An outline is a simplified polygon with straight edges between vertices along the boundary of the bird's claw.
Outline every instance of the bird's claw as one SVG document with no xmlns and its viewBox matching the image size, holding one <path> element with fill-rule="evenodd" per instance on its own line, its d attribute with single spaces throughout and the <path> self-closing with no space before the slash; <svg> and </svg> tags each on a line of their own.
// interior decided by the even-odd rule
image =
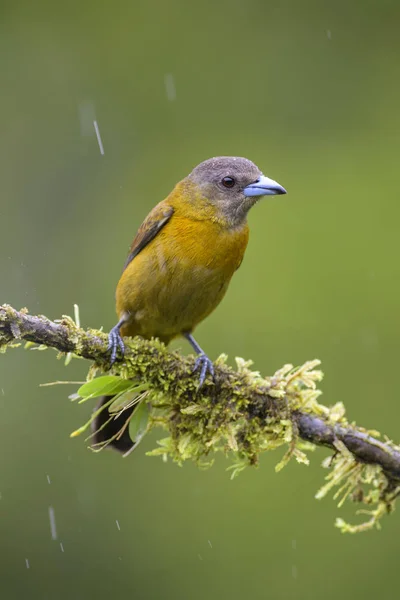
<svg viewBox="0 0 400 600">
<path fill-rule="evenodd" d="M 198 389 L 201 388 L 204 382 L 208 373 L 213 379 L 214 375 L 214 367 L 213 362 L 209 359 L 207 355 L 201 352 L 198 356 L 195 362 L 193 372 L 200 370 L 199 384 Z"/>
<path fill-rule="evenodd" d="M 108 346 L 107 351 L 110 352 L 110 365 L 113 365 L 116 360 L 118 349 L 124 357 L 125 347 L 122 337 L 121 338 L 119 327 L 115 325 L 110 331 L 108 337 Z"/>
</svg>

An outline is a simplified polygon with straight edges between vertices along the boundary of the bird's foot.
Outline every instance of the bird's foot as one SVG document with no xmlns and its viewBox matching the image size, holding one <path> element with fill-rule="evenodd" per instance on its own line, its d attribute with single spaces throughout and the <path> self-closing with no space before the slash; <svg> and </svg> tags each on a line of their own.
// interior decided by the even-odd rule
<svg viewBox="0 0 400 600">
<path fill-rule="evenodd" d="M 213 363 L 209 357 L 204 353 L 200 353 L 197 358 L 195 362 L 195 366 L 194 367 L 193 372 L 200 370 L 199 384 L 198 389 L 200 389 L 204 382 L 208 373 L 213 379 L 214 375 L 214 367 Z"/>
<path fill-rule="evenodd" d="M 122 357 L 124 356 L 125 346 L 122 337 L 121 337 L 119 324 L 111 329 L 108 336 L 108 346 L 107 351 L 110 352 L 110 365 L 112 366 L 116 359 L 118 350 L 120 350 Z"/>
</svg>

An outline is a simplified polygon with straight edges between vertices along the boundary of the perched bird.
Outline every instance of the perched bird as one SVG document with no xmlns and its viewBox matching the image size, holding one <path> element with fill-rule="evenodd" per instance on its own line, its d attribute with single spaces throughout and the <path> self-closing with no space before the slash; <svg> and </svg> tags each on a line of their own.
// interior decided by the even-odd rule
<svg viewBox="0 0 400 600">
<path fill-rule="evenodd" d="M 286 190 L 275 181 L 263 175 L 259 168 L 248 159 L 237 157 L 216 157 L 202 162 L 184 179 L 178 183 L 168 197 L 153 208 L 139 229 L 134 239 L 116 290 L 116 309 L 119 320 L 108 336 L 112 364 L 119 353 L 124 354 L 123 336 L 156 337 L 167 344 L 177 336 L 185 336 L 198 356 L 195 367 L 199 372 L 199 382 L 201 386 L 207 375 L 214 376 L 213 363 L 192 336 L 193 329 L 214 310 L 224 297 L 232 276 L 241 264 L 248 241 L 249 233 L 246 214 L 262 196 L 285 194 Z M 94 420 L 94 443 L 105 443 L 123 427 L 135 407 L 131 407 L 106 424 L 110 417 L 106 407 Z M 126 427 L 120 437 L 110 442 L 109 446 L 125 454 L 134 446 Z M 111 399 L 106 395 L 100 402 L 100 407 Z"/>
</svg>

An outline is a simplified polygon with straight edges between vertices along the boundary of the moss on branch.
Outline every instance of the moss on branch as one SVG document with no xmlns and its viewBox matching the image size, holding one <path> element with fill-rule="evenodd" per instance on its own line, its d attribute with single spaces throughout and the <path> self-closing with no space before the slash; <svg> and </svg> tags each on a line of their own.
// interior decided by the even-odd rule
<svg viewBox="0 0 400 600">
<path fill-rule="evenodd" d="M 286 450 L 276 469 L 280 470 L 291 458 L 308 465 L 308 453 L 317 446 L 325 446 L 334 451 L 323 464 L 329 471 L 326 483 L 315 496 L 320 499 L 333 488 L 340 505 L 348 498 L 368 506 L 368 520 L 358 525 L 349 525 L 339 518 L 335 524 L 344 532 L 364 531 L 378 525 L 381 517 L 394 509 L 395 500 L 400 491 L 400 448 L 389 441 L 379 441 L 379 432 L 370 432 L 347 421 L 342 402 L 328 408 L 317 401 L 321 393 L 317 386 L 322 378 L 318 360 L 310 361 L 299 367 L 285 365 L 272 376 L 265 377 L 250 369 L 251 363 L 237 358 L 237 371 L 227 366 L 225 355 L 215 362 L 216 374 L 214 381 L 208 379 L 199 391 L 197 374 L 193 374 L 194 357 L 184 357 L 176 352 L 169 352 L 158 340 L 127 339 L 125 357 L 108 370 L 107 335 L 95 329 L 83 330 L 68 315 L 57 321 L 50 321 L 46 317 L 29 315 L 26 309 L 18 311 L 4 304 L 0 309 L 0 350 L 16 346 L 21 339 L 44 348 L 51 347 L 63 354 L 75 355 L 93 361 L 88 379 L 106 371 L 132 383 L 120 396 L 121 400 L 115 412 L 120 415 L 135 394 L 139 382 L 147 388 L 136 399 L 147 405 L 149 412 L 146 431 L 158 426 L 167 431 L 167 436 L 158 442 L 158 447 L 147 454 L 169 457 L 180 464 L 186 460 L 192 460 L 202 467 L 211 466 L 215 453 L 222 452 L 232 459 L 231 471 L 233 478 L 248 465 L 256 465 L 262 452 L 283 446 Z"/>
</svg>

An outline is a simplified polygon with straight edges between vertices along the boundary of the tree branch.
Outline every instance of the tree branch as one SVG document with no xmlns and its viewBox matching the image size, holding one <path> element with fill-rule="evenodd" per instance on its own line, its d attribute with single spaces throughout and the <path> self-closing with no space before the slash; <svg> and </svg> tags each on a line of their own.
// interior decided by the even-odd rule
<svg viewBox="0 0 400 600">
<path fill-rule="evenodd" d="M 299 462 L 308 461 L 301 449 L 300 440 L 335 450 L 329 466 L 334 467 L 329 476 L 331 480 L 321 491 L 321 496 L 332 486 L 345 481 L 349 491 L 368 504 L 378 504 L 376 511 L 391 510 L 400 487 L 400 448 L 389 442 L 382 442 L 362 428 L 349 424 L 344 417 L 344 407 L 340 404 L 329 409 L 317 402 L 318 391 L 315 383 L 322 375 L 313 369 L 319 361 L 307 363 L 297 370 L 288 365 L 269 378 L 263 378 L 257 373 L 250 371 L 244 360 L 238 359 L 238 372 L 226 366 L 224 356 L 216 362 L 215 382 L 207 381 L 201 389 L 197 389 L 197 375 L 193 373 L 194 358 L 166 351 L 165 346 L 156 340 L 147 341 L 140 338 L 126 339 L 126 351 L 124 360 L 118 360 L 110 371 L 114 374 L 150 385 L 152 405 L 161 412 L 154 417 L 152 425 L 160 425 L 168 430 L 170 435 L 153 454 L 168 454 L 179 461 L 191 458 L 200 461 L 213 450 L 233 451 L 240 462 L 233 466 L 237 472 L 246 464 L 255 464 L 261 451 L 274 448 L 286 443 L 289 449 L 284 461 L 294 455 Z M 99 331 L 80 329 L 69 316 L 54 322 L 43 316 L 29 315 L 25 308 L 19 312 L 7 304 L 0 307 L 0 349 L 11 346 L 21 340 L 54 348 L 63 353 L 71 353 L 92 361 L 102 371 L 108 371 L 107 335 Z M 375 489 L 375 501 L 360 491 L 365 482 Z M 352 527 L 342 523 L 342 531 L 354 531 L 366 526 Z M 368 471 L 368 465 L 377 469 Z"/>
</svg>

